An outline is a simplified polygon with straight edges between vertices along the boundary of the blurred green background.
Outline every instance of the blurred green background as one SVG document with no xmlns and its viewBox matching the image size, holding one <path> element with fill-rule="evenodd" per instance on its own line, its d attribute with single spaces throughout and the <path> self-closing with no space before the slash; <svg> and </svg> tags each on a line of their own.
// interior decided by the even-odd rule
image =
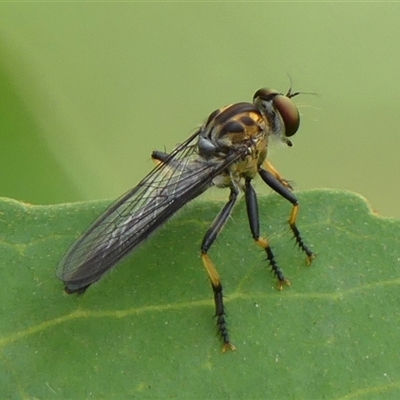
<svg viewBox="0 0 400 400">
<path fill-rule="evenodd" d="M 294 91 L 315 92 L 319 95 L 302 95 L 295 99 L 302 116 L 301 130 L 293 139 L 294 148 L 276 148 L 270 152 L 271 160 L 284 176 L 294 181 L 297 190 L 326 187 L 349 189 L 363 194 L 381 215 L 400 217 L 398 202 L 400 187 L 396 171 L 399 166 L 400 134 L 399 120 L 400 80 L 399 74 L 400 46 L 399 4 L 390 3 L 208 3 L 9 3 L 0 5 L 0 195 L 38 204 L 45 204 L 102 198 L 115 198 L 135 185 L 153 166 L 149 155 L 153 149 L 170 150 L 189 135 L 214 109 L 233 102 L 250 101 L 255 91 L 261 87 L 271 87 L 286 92 L 292 77 Z M 228 194 L 217 190 L 210 194 L 214 198 L 226 198 Z M 260 181 L 257 190 L 269 192 Z"/>
</svg>

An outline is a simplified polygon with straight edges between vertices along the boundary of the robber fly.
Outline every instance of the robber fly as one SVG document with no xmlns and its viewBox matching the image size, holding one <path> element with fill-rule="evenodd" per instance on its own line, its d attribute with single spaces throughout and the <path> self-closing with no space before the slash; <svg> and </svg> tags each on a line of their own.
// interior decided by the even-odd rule
<svg viewBox="0 0 400 400">
<path fill-rule="evenodd" d="M 134 249 L 167 220 L 186 204 L 213 186 L 230 189 L 229 199 L 207 231 L 201 244 L 201 257 L 213 289 L 218 332 L 223 342 L 223 351 L 236 349 L 229 339 L 221 280 L 208 252 L 230 215 L 240 192 L 244 191 L 251 234 L 256 243 L 265 250 L 268 262 L 281 288 L 289 282 L 285 277 L 276 260 L 268 240 L 260 236 L 258 205 L 256 194 L 250 181 L 258 174 L 264 182 L 293 205 L 289 220 L 289 226 L 297 244 L 311 262 L 315 255 L 305 243 L 296 225 L 299 207 L 290 185 L 266 159 L 269 139 L 276 138 L 287 145 L 292 146 L 290 139 L 298 130 L 300 121 L 298 110 L 291 99 L 300 93 L 292 93 L 291 88 L 285 95 L 270 89 L 260 89 L 254 94 L 253 103 L 241 102 L 215 110 L 194 134 L 168 154 L 160 151 L 153 151 L 152 158 L 156 164 L 155 168 L 134 188 L 114 202 L 71 247 L 59 264 L 57 275 L 64 283 L 66 293 L 82 293 L 92 284 L 97 281 L 120 260 Z"/>
</svg>

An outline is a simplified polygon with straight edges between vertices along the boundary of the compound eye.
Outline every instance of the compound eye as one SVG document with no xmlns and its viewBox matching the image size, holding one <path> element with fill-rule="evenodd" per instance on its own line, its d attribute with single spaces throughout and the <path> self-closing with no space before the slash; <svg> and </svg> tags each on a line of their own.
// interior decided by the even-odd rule
<svg viewBox="0 0 400 400">
<path fill-rule="evenodd" d="M 281 116 L 285 126 L 285 136 L 289 137 L 294 135 L 297 131 L 299 127 L 300 121 L 300 116 L 297 108 L 290 98 L 286 96 L 280 94 L 273 98 L 273 102 L 276 108 L 279 112 Z"/>
<path fill-rule="evenodd" d="M 253 101 L 257 99 L 258 98 L 265 101 L 271 101 L 275 96 L 279 94 L 279 92 L 274 89 L 267 89 L 263 88 L 258 90 L 253 97 Z"/>
</svg>

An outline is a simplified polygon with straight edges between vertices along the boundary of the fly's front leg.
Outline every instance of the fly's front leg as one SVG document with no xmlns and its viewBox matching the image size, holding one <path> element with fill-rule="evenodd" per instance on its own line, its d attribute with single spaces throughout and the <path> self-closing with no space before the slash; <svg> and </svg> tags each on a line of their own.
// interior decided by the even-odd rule
<svg viewBox="0 0 400 400">
<path fill-rule="evenodd" d="M 299 230 L 298 229 L 296 224 L 299 211 L 299 207 L 297 198 L 294 195 L 281 181 L 270 172 L 262 169 L 260 169 L 259 173 L 264 182 L 268 185 L 275 191 L 282 196 L 287 200 L 292 203 L 293 207 L 289 220 L 289 225 L 297 244 L 301 250 L 305 252 L 307 256 L 307 261 L 309 265 L 315 257 L 315 255 L 304 242 Z"/>
<path fill-rule="evenodd" d="M 208 251 L 222 229 L 232 211 L 237 199 L 238 193 L 238 188 L 231 188 L 230 199 L 218 215 L 206 233 L 201 246 L 201 256 L 210 280 L 214 295 L 215 309 L 215 315 L 217 319 L 217 323 L 218 331 L 224 343 L 222 351 L 224 352 L 229 349 L 235 350 L 235 346 L 230 341 L 226 320 L 226 316 L 225 307 L 223 301 L 223 291 L 220 277 L 215 267 L 208 254 Z"/>
<path fill-rule="evenodd" d="M 270 162 L 266 160 L 263 165 L 264 165 L 264 168 L 272 174 L 282 185 L 291 190 L 293 190 L 293 188 L 288 180 L 285 179 L 273 166 Z"/>
<path fill-rule="evenodd" d="M 252 187 L 250 179 L 246 179 L 245 184 L 245 193 L 247 212 L 251 231 L 253 238 L 257 244 L 265 250 L 269 262 L 273 272 L 278 279 L 279 284 L 279 289 L 282 289 L 284 284 L 291 284 L 284 276 L 280 268 L 277 263 L 274 255 L 267 239 L 260 237 L 259 217 L 257 197 L 253 187 Z"/>
</svg>

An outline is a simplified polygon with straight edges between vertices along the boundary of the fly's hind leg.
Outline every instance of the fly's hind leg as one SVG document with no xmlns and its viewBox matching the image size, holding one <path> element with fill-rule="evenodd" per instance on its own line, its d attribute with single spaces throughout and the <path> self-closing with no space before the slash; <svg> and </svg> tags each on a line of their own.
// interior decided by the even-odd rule
<svg viewBox="0 0 400 400">
<path fill-rule="evenodd" d="M 178 160 L 171 156 L 170 154 L 159 151 L 153 151 L 151 155 L 153 161 L 156 165 L 156 167 L 169 168 L 164 171 L 168 171 L 171 173 L 175 171 L 182 166 L 182 162 Z"/>
<path fill-rule="evenodd" d="M 281 290 L 285 284 L 291 284 L 284 276 L 282 271 L 277 263 L 274 255 L 267 239 L 260 237 L 260 230 L 259 217 L 257 197 L 253 187 L 252 187 L 250 179 L 246 179 L 245 184 L 245 193 L 247 212 L 251 231 L 253 238 L 258 245 L 264 249 L 267 255 L 267 258 L 274 274 L 278 280 L 278 286 Z"/>
<path fill-rule="evenodd" d="M 157 165 L 164 163 L 168 160 L 169 155 L 170 154 L 159 151 L 153 151 L 151 155 L 151 157 L 154 163 Z"/>
<path fill-rule="evenodd" d="M 215 311 L 215 315 L 217 319 L 217 328 L 224 344 L 222 351 L 225 352 L 229 349 L 235 350 L 235 346 L 230 341 L 226 318 L 226 313 L 223 298 L 223 290 L 220 277 L 215 267 L 208 254 L 208 251 L 222 229 L 232 211 L 237 199 L 238 193 L 237 188 L 231 188 L 230 199 L 218 215 L 205 235 L 201 247 L 201 255 L 203 263 L 207 271 L 211 284 L 214 295 Z"/>
<path fill-rule="evenodd" d="M 264 182 L 293 205 L 293 208 L 288 222 L 293 235 L 297 244 L 304 253 L 305 251 L 307 258 L 307 263 L 310 264 L 315 257 L 315 254 L 311 250 L 305 243 L 301 234 L 296 224 L 299 211 L 299 205 L 297 199 L 287 186 L 286 186 L 271 172 L 266 170 L 260 169 L 259 173 Z"/>
</svg>

